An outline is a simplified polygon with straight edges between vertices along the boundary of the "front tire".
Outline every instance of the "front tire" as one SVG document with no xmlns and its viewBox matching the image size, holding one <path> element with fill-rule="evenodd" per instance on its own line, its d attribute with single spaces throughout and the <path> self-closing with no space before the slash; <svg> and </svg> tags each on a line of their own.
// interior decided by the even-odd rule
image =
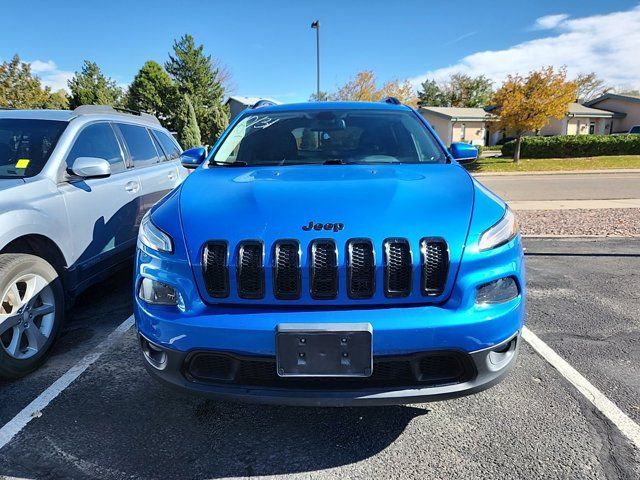
<svg viewBox="0 0 640 480">
<path fill-rule="evenodd" d="M 25 254 L 1 254 L 0 259 L 0 378 L 15 379 L 23 376 L 37 369 L 45 360 L 60 330 L 64 315 L 64 295 L 61 281 L 57 272 L 48 262 L 37 256 Z"/>
</svg>

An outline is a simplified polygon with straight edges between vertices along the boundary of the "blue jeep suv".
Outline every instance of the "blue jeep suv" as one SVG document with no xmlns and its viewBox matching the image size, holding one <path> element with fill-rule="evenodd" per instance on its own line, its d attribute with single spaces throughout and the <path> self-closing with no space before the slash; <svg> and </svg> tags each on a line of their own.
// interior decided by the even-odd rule
<svg viewBox="0 0 640 480">
<path fill-rule="evenodd" d="M 151 374 L 170 385 L 219 398 L 292 405 L 375 405 L 423 402 L 460 396 L 483 390 L 499 382 L 515 364 L 524 318 L 524 275 L 522 246 L 514 216 L 505 203 L 472 178 L 459 163 L 476 159 L 477 149 L 465 144 L 453 144 L 448 150 L 418 112 L 391 100 L 379 103 L 331 102 L 261 106 L 244 110 L 206 156 L 203 148 L 183 153 L 183 165 L 198 168 L 144 217 L 139 232 L 135 285 L 135 317 L 145 364 Z"/>
</svg>

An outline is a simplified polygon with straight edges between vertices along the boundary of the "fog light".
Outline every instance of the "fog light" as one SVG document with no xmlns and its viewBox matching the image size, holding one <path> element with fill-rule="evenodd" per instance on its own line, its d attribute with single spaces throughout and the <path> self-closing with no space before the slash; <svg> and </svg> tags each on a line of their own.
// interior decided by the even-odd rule
<svg viewBox="0 0 640 480">
<path fill-rule="evenodd" d="M 147 278 L 144 278 L 140 284 L 138 295 L 140 299 L 147 303 L 156 305 L 179 306 L 182 302 L 181 296 L 174 287 L 171 286 L 158 281 Z"/>
<path fill-rule="evenodd" d="M 517 283 L 513 277 L 506 277 L 487 283 L 477 288 L 475 304 L 494 304 L 507 302 L 517 297 L 519 293 Z"/>
<path fill-rule="evenodd" d="M 159 370 L 161 370 L 165 368 L 167 361 L 167 356 L 165 352 L 159 347 L 151 343 L 141 336 L 140 337 L 141 347 L 145 358 L 150 365 Z"/>
</svg>

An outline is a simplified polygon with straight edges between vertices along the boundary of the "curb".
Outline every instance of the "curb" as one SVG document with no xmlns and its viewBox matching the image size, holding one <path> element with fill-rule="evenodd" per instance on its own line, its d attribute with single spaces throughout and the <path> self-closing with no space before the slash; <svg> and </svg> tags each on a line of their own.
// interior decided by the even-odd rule
<svg viewBox="0 0 640 480">
<path fill-rule="evenodd" d="M 601 169 L 599 170 L 581 170 L 559 171 L 538 171 L 516 172 L 469 172 L 473 177 L 496 176 L 516 176 L 539 175 L 571 175 L 576 174 L 580 175 L 585 174 L 597 174 L 610 173 L 614 174 L 623 173 L 633 173 L 640 174 L 640 169 Z"/>
</svg>

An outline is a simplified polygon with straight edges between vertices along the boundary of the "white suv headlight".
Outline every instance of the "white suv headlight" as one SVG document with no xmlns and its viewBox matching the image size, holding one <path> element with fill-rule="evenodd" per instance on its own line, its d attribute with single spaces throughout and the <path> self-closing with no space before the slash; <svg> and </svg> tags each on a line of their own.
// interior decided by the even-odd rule
<svg viewBox="0 0 640 480">
<path fill-rule="evenodd" d="M 482 251 L 498 247 L 507 243 L 513 239 L 518 234 L 518 226 L 515 216 L 511 210 L 507 207 L 505 214 L 501 220 L 482 234 L 479 241 L 479 250 Z"/>
<path fill-rule="evenodd" d="M 165 233 L 153 224 L 149 216 L 149 212 L 143 217 L 138 234 L 138 242 L 153 250 L 161 252 L 172 253 L 173 249 L 172 239 L 169 235 Z"/>
</svg>

